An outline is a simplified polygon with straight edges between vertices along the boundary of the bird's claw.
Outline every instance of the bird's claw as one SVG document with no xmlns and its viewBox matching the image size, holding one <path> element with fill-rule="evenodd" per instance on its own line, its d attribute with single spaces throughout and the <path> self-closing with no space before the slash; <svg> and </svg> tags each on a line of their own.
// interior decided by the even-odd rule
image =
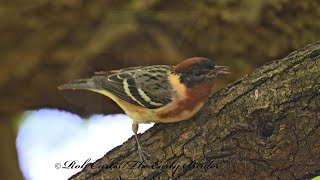
<svg viewBox="0 0 320 180">
<path fill-rule="evenodd" d="M 147 151 L 144 151 L 142 147 L 138 147 L 138 152 L 141 162 L 145 162 L 147 165 L 151 165 L 150 160 L 151 155 L 146 152 Z"/>
</svg>

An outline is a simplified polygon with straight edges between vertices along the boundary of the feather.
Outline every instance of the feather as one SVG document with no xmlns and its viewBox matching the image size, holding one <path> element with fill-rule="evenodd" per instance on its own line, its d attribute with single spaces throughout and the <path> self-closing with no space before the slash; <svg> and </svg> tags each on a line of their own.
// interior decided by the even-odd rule
<svg viewBox="0 0 320 180">
<path fill-rule="evenodd" d="M 172 92 L 172 88 L 169 83 L 168 78 L 168 74 L 172 70 L 172 66 L 160 65 L 153 65 L 155 66 L 135 67 L 127 68 L 114 71 L 109 71 L 114 74 L 106 75 L 102 73 L 98 73 L 93 78 L 96 84 L 98 84 L 105 90 L 109 92 L 115 96 L 129 103 L 147 108 L 154 109 L 159 108 L 167 104 L 171 101 Z"/>
</svg>

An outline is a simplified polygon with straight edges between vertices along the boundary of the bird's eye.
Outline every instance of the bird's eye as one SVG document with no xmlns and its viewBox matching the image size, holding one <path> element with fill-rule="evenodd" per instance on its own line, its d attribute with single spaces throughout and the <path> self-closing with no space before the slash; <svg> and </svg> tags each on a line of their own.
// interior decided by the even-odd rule
<svg viewBox="0 0 320 180">
<path fill-rule="evenodd" d="M 197 70 L 195 70 L 193 74 L 196 76 L 200 76 L 202 74 L 201 71 Z"/>
</svg>

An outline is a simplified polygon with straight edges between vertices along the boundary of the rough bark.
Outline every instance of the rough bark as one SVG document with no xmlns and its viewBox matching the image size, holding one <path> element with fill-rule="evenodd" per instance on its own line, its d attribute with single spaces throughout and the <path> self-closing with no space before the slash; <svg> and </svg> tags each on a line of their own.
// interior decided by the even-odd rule
<svg viewBox="0 0 320 180">
<path fill-rule="evenodd" d="M 158 124 L 139 137 L 152 156 L 151 166 L 144 164 L 139 166 L 139 163 L 134 166 L 134 162 L 140 162 L 133 137 L 120 146 L 107 153 L 104 157 L 92 164 L 87 165 L 82 171 L 70 178 L 73 179 L 133 179 L 147 179 L 158 178 L 165 179 L 169 178 L 178 179 L 190 178 L 195 179 L 259 179 L 264 178 L 299 179 L 309 179 L 320 174 L 320 55 L 320 42 L 319 42 L 292 53 L 282 59 L 263 66 L 252 73 L 214 94 L 205 108 L 192 119 L 178 123 L 166 124 Z M 186 166 L 193 162 L 197 165 Z"/>
</svg>

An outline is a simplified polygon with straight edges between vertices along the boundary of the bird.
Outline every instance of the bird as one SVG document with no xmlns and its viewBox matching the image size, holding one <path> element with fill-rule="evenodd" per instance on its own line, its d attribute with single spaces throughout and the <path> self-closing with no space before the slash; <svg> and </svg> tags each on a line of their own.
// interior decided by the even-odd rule
<svg viewBox="0 0 320 180">
<path fill-rule="evenodd" d="M 137 134 L 140 123 L 171 123 L 186 120 L 191 118 L 201 109 L 213 92 L 216 76 L 229 74 L 229 67 L 225 66 L 217 66 L 209 59 L 201 57 L 194 57 L 185 60 L 176 65 L 155 65 L 131 67 L 116 70 L 95 72 L 91 78 L 79 79 L 73 80 L 58 87 L 59 90 L 87 90 L 107 96 L 117 103 L 132 120 L 132 128 L 137 144 L 138 153 L 142 162 L 148 162 L 149 154 L 145 152 L 140 142 Z"/>
</svg>

